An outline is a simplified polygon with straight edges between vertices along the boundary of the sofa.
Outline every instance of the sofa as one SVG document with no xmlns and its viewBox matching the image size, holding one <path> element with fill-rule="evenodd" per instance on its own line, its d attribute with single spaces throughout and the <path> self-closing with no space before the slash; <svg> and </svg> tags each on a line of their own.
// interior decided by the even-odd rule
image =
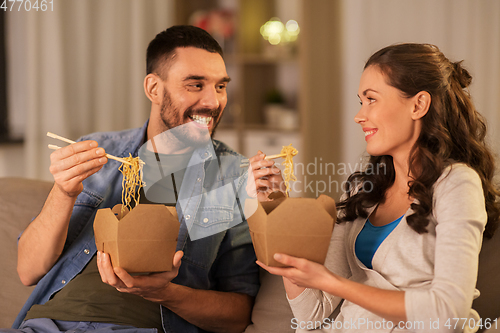
<svg viewBox="0 0 500 333">
<path fill-rule="evenodd" d="M 33 287 L 26 287 L 21 284 L 16 272 L 17 250 L 17 238 L 20 233 L 40 211 L 53 183 L 19 178 L 0 178 L 0 231 L 0 306 L 0 328 L 10 327 L 14 319 L 31 292 Z M 281 277 L 271 275 L 261 269 L 261 288 L 257 296 L 252 314 L 252 324 L 246 329 L 245 333 L 263 333 L 292 332 L 291 323 L 293 316 L 286 299 Z M 479 313 L 483 319 L 500 317 L 500 283 L 498 283 L 500 274 L 500 230 L 493 239 L 484 241 L 480 257 L 479 273 L 477 286 L 482 296 L 475 300 L 473 306 Z M 491 330 L 487 332 L 495 332 Z"/>
<path fill-rule="evenodd" d="M 22 285 L 16 272 L 17 258 L 17 238 L 30 222 L 40 211 L 53 184 L 49 182 L 19 178 L 0 178 L 0 232 L 0 282 L 0 328 L 10 328 L 14 320 L 33 288 Z M 247 328 L 246 333 L 275 332 L 293 332 L 291 325 L 292 313 L 285 297 L 285 293 L 281 277 L 271 275 L 262 269 L 260 273 L 262 286 L 256 300 L 252 316 L 253 324 Z"/>
</svg>

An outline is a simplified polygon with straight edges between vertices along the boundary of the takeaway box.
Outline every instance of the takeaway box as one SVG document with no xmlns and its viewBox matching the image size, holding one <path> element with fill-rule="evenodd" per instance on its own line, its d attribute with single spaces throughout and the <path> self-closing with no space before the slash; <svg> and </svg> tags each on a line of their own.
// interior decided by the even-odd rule
<svg viewBox="0 0 500 333">
<path fill-rule="evenodd" d="M 274 260 L 273 255 L 278 252 L 310 260 L 319 263 L 324 264 L 336 218 L 336 207 L 333 199 L 325 195 L 320 195 L 317 199 L 301 198 L 286 198 L 278 191 L 269 196 L 274 200 L 260 203 L 255 199 L 246 199 L 245 204 L 245 214 L 248 223 L 253 244 L 258 260 L 269 266 L 280 267 L 285 266 Z"/>
<path fill-rule="evenodd" d="M 121 214 L 121 205 L 114 206 L 112 210 L 108 208 L 98 210 L 94 222 L 94 230 L 97 250 L 110 254 L 113 267 L 121 267 L 130 273 L 138 273 L 171 271 L 173 259 L 175 252 L 180 225 L 175 208 L 157 204 L 139 204 L 129 212 L 128 210 Z"/>
</svg>

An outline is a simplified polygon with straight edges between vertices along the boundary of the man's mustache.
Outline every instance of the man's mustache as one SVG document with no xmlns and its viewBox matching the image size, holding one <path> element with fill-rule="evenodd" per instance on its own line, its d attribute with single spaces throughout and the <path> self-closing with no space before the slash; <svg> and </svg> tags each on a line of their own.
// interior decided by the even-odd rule
<svg viewBox="0 0 500 333">
<path fill-rule="evenodd" d="M 189 108 L 186 112 L 185 114 L 188 116 L 197 115 L 203 115 L 208 116 L 214 118 L 218 118 L 221 113 L 221 110 L 219 109 L 210 109 L 206 108 L 194 109 Z"/>
</svg>

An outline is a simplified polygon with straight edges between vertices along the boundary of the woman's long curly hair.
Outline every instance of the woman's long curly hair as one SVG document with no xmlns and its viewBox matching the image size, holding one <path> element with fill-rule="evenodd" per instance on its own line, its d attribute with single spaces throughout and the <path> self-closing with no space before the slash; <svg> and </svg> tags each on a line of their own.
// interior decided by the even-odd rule
<svg viewBox="0 0 500 333">
<path fill-rule="evenodd" d="M 409 183 L 409 195 L 418 200 L 410 206 L 415 213 L 407 217 L 407 224 L 418 233 L 426 233 L 429 222 L 428 218 L 432 211 L 433 185 L 440 176 L 447 165 L 456 162 L 462 162 L 475 170 L 481 178 L 488 218 L 484 236 L 490 238 L 496 230 L 500 213 L 500 208 L 497 198 L 500 194 L 493 184 L 495 165 L 494 157 L 485 143 L 486 127 L 485 120 L 476 110 L 471 100 L 468 87 L 472 79 L 469 73 L 461 66 L 461 62 L 450 62 L 436 46 L 427 44 L 399 44 L 384 48 L 372 55 L 365 65 L 365 69 L 371 66 L 377 66 L 385 76 L 388 84 L 400 90 L 408 99 L 425 90 L 431 95 L 431 104 L 427 113 L 422 119 L 422 127 L 420 135 L 411 150 L 409 160 L 409 175 L 416 175 Z M 392 156 L 370 156 L 368 167 L 363 171 L 353 173 L 348 179 L 347 184 L 351 184 L 350 188 L 346 188 L 346 198 L 337 205 L 341 212 L 339 222 L 351 221 L 359 217 L 367 218 L 367 208 L 384 201 L 386 189 L 391 187 L 395 179 L 395 173 Z M 353 191 L 353 184 L 358 184 L 359 191 Z M 379 172 L 382 166 L 385 172 Z"/>
</svg>

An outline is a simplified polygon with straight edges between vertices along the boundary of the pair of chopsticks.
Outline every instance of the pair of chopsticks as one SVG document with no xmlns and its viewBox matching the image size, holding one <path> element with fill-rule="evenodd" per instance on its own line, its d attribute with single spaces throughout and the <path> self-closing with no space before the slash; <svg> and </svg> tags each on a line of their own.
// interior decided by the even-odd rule
<svg viewBox="0 0 500 333">
<path fill-rule="evenodd" d="M 265 157 L 264 159 L 267 160 L 274 159 L 282 157 L 286 157 L 287 154 L 276 154 L 274 155 L 270 155 Z M 240 167 L 248 167 L 249 165 L 249 160 L 247 159 L 243 159 L 241 162 Z"/>
<path fill-rule="evenodd" d="M 50 132 L 47 132 L 47 136 L 66 142 L 70 144 L 76 143 L 76 142 L 66 138 L 60 136 Z M 117 157 L 109 154 L 105 154 L 107 158 L 115 160 L 125 164 L 132 165 L 131 163 L 127 161 L 122 158 Z M 50 149 L 56 150 L 61 148 L 60 146 L 49 144 L 48 147 Z"/>
</svg>

